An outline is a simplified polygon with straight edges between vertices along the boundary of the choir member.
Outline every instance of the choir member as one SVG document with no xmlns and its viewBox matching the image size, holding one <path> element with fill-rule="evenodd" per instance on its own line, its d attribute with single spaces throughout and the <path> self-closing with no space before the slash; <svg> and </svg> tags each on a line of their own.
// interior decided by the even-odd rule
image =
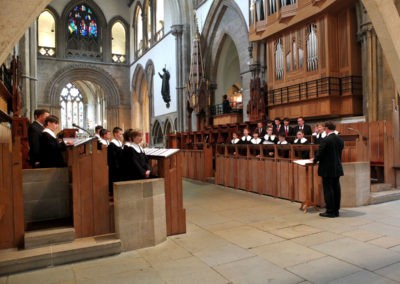
<svg viewBox="0 0 400 284">
<path fill-rule="evenodd" d="M 263 124 L 263 122 L 259 121 L 258 123 L 257 121 L 257 126 L 254 130 L 254 132 L 258 132 L 260 138 L 262 138 L 266 133 L 266 129 Z"/>
<path fill-rule="evenodd" d="M 298 124 L 294 129 L 294 133 L 297 133 L 299 130 L 303 130 L 304 134 L 304 135 L 308 136 L 312 135 L 312 130 L 310 125 L 305 124 L 303 117 L 298 117 L 297 121 L 298 123 Z"/>
<path fill-rule="evenodd" d="M 132 180 L 145 179 L 150 177 L 150 166 L 149 161 L 143 149 L 140 145 L 143 139 L 142 134 L 139 130 L 128 129 L 123 133 L 125 144 L 123 150 L 123 156 L 122 163 L 124 170 L 124 180 Z"/>
<path fill-rule="evenodd" d="M 122 167 L 121 163 L 123 150 L 123 132 L 121 128 L 115 127 L 113 130 L 113 138 L 107 148 L 108 167 L 109 171 L 109 195 L 113 197 L 113 182 L 121 181 L 123 179 L 122 172 Z"/>
<path fill-rule="evenodd" d="M 245 128 L 243 131 L 243 135 L 240 140 L 240 144 L 251 144 L 251 141 L 252 137 L 250 136 L 248 128 Z"/>
<path fill-rule="evenodd" d="M 286 137 L 284 133 L 283 133 L 279 135 L 278 136 L 278 140 L 277 145 L 288 145 L 290 144 L 286 141 Z M 285 158 L 289 158 L 289 150 L 278 149 L 278 155 L 281 157 Z"/>
<path fill-rule="evenodd" d="M 273 134 L 277 135 L 277 136 L 281 134 L 285 134 L 283 126 L 281 125 L 281 121 L 279 117 L 276 117 L 274 120 Z"/>
<path fill-rule="evenodd" d="M 323 123 L 318 123 L 317 122 L 316 129 L 313 134 L 314 140 L 314 144 L 320 144 L 322 140 L 326 137 L 326 131 L 325 133 Z"/>
<path fill-rule="evenodd" d="M 290 136 L 294 136 L 296 134 L 293 132 L 293 128 L 290 125 L 290 121 L 289 119 L 285 117 L 283 121 L 284 125 L 283 126 L 285 134 L 286 137 Z"/>
<path fill-rule="evenodd" d="M 40 137 L 40 155 L 39 160 L 41 168 L 66 167 L 67 165 L 64 159 L 63 153 L 66 149 L 66 145 L 73 144 L 72 142 L 64 143 L 63 139 L 58 139 L 55 133 L 59 126 L 59 118 L 53 115 L 49 115 L 45 120 L 44 125 L 44 129 Z"/>
<path fill-rule="evenodd" d="M 230 142 L 232 143 L 230 144 L 238 144 L 240 141 L 239 137 L 238 139 L 238 134 L 235 132 L 232 133 L 232 138 Z"/>
<path fill-rule="evenodd" d="M 102 138 L 100 136 L 100 132 L 103 128 L 102 126 L 98 125 L 95 127 L 95 132 L 94 136 L 98 139 Z"/>
<path fill-rule="evenodd" d="M 306 145 L 311 143 L 304 137 L 304 132 L 300 130 L 301 131 L 298 131 L 296 135 L 296 139 L 294 140 L 293 144 L 300 145 Z M 296 150 L 296 153 L 295 153 L 298 158 L 307 159 L 309 159 L 309 151 L 307 150 Z"/>
<path fill-rule="evenodd" d="M 50 114 L 48 110 L 42 109 L 38 109 L 34 111 L 35 121 L 29 125 L 28 130 L 29 153 L 29 161 L 32 167 L 36 168 L 40 167 L 40 138 L 42 133 L 44 129 L 44 124 L 45 120 Z"/>
<path fill-rule="evenodd" d="M 278 141 L 278 137 L 274 134 L 273 133 L 273 129 L 272 127 L 268 127 L 267 129 L 267 133 L 263 136 L 263 144 L 276 144 Z"/>
</svg>

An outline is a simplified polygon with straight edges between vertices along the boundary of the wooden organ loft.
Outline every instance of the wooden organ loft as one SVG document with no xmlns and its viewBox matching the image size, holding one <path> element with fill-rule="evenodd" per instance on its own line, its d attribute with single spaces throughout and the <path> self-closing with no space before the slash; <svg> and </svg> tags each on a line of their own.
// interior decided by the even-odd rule
<svg viewBox="0 0 400 284">
<path fill-rule="evenodd" d="M 322 118 L 362 115 L 361 48 L 357 41 L 357 26 L 354 0 L 345 1 L 309 0 L 257 0 L 251 8 L 252 13 L 249 37 L 253 45 L 253 56 L 258 63 L 267 66 L 266 78 L 260 78 L 268 83 L 266 103 L 269 118 L 282 117 L 296 118 L 302 116 L 308 119 L 313 118 Z M 252 93 L 258 90 L 252 88 Z M 258 119 L 262 119 L 261 113 Z"/>
</svg>

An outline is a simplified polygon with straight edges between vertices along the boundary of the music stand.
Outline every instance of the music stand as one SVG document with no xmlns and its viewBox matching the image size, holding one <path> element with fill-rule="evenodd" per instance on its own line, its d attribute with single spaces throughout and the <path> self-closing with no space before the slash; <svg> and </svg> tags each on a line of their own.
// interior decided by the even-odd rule
<svg viewBox="0 0 400 284">
<path fill-rule="evenodd" d="M 312 160 L 308 159 L 302 159 L 300 160 L 294 160 L 293 162 L 297 164 L 306 168 L 306 197 L 305 201 L 303 201 L 299 209 L 304 211 L 304 213 L 307 213 L 309 207 L 313 207 L 316 211 L 319 211 L 317 204 L 314 199 L 314 164 Z M 311 169 L 311 187 L 309 183 L 309 172 Z"/>
</svg>

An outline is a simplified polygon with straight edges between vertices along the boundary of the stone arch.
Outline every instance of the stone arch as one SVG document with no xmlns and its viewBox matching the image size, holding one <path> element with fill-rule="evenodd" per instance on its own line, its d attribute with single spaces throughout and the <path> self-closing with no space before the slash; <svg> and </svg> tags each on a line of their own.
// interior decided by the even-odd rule
<svg viewBox="0 0 400 284">
<path fill-rule="evenodd" d="M 229 35 L 235 47 L 238 55 L 240 82 L 243 89 L 243 108 L 244 110 L 248 102 L 251 75 L 249 71 L 248 61 L 250 60 L 248 51 L 249 45 L 248 35 L 249 31 L 246 21 L 239 7 L 234 0 L 224 0 L 220 1 L 214 1 L 207 16 L 202 34 L 202 46 L 204 58 L 204 65 L 206 68 L 205 72 L 218 91 L 212 93 L 212 104 L 216 104 L 215 96 L 219 93 L 219 87 L 216 83 L 216 79 L 218 74 L 218 62 L 224 43 Z M 243 111 L 243 120 L 247 120 L 247 114 Z"/>
<path fill-rule="evenodd" d="M 157 119 L 154 123 L 151 134 L 152 137 L 151 142 L 152 140 L 152 145 L 156 145 L 158 146 L 163 144 L 164 142 L 164 135 L 163 130 L 161 126 L 161 124 Z"/>
<path fill-rule="evenodd" d="M 167 118 L 165 122 L 164 130 L 164 134 L 167 135 L 173 132 L 174 128 L 172 123 L 171 122 L 169 118 Z"/>
<path fill-rule="evenodd" d="M 62 69 L 55 73 L 53 77 L 49 79 L 45 89 L 46 90 L 45 101 L 49 102 L 49 107 L 51 112 L 59 115 L 60 107 L 59 97 L 62 90 L 66 85 L 68 83 L 76 81 L 88 81 L 101 87 L 104 92 L 107 106 L 107 120 L 110 125 L 118 125 L 119 123 L 118 107 L 120 104 L 120 93 L 117 82 L 113 79 L 111 75 L 103 69 L 96 66 L 85 64 L 73 64 Z"/>
<path fill-rule="evenodd" d="M 132 83 L 132 92 L 131 109 L 132 127 L 139 129 L 145 134 L 150 132 L 150 108 L 149 89 L 149 85 L 147 79 L 146 73 L 142 65 L 138 64 L 135 69 L 133 76 Z"/>
<path fill-rule="evenodd" d="M 248 37 L 248 28 L 244 17 L 238 5 L 232 0 L 225 0 L 221 1 L 214 1 L 211 7 L 208 15 L 206 19 L 202 35 L 203 39 L 203 44 L 205 65 L 207 69 L 206 73 L 210 74 L 210 78 L 212 81 L 215 77 L 217 72 L 217 67 L 216 63 L 221 50 L 221 46 L 227 35 L 231 38 L 235 45 L 238 52 L 240 67 L 240 74 L 248 70 L 248 63 L 249 57 L 248 48 L 249 44 Z M 235 25 L 231 25 L 234 19 Z"/>
</svg>

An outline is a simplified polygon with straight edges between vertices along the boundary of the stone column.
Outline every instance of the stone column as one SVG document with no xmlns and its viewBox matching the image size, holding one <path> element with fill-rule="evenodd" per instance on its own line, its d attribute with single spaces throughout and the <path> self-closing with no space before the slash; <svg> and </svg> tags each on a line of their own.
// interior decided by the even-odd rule
<svg viewBox="0 0 400 284">
<path fill-rule="evenodd" d="M 172 25 L 171 30 L 172 34 L 175 36 L 176 40 L 175 56 L 176 60 L 176 83 L 177 113 L 178 121 L 177 125 L 178 131 L 185 131 L 185 119 L 186 115 L 185 106 L 185 100 L 183 76 L 183 52 L 182 43 L 183 25 Z"/>
<path fill-rule="evenodd" d="M 361 44 L 363 68 L 362 67 L 363 87 L 364 96 L 363 107 L 363 112 L 367 118 L 368 121 L 376 121 L 378 117 L 378 95 L 379 91 L 378 86 L 378 70 L 377 66 L 378 60 L 377 56 L 378 50 L 377 52 L 378 47 L 377 36 L 373 27 L 370 22 L 368 23 L 363 23 L 361 27 L 360 38 Z"/>
<path fill-rule="evenodd" d="M 37 25 L 35 21 L 29 29 L 25 33 L 19 44 L 19 55 L 21 59 L 22 63 L 22 95 L 23 93 L 22 100 L 23 107 L 22 110 L 22 116 L 25 116 L 33 120 L 33 113 L 37 106 Z"/>
</svg>

